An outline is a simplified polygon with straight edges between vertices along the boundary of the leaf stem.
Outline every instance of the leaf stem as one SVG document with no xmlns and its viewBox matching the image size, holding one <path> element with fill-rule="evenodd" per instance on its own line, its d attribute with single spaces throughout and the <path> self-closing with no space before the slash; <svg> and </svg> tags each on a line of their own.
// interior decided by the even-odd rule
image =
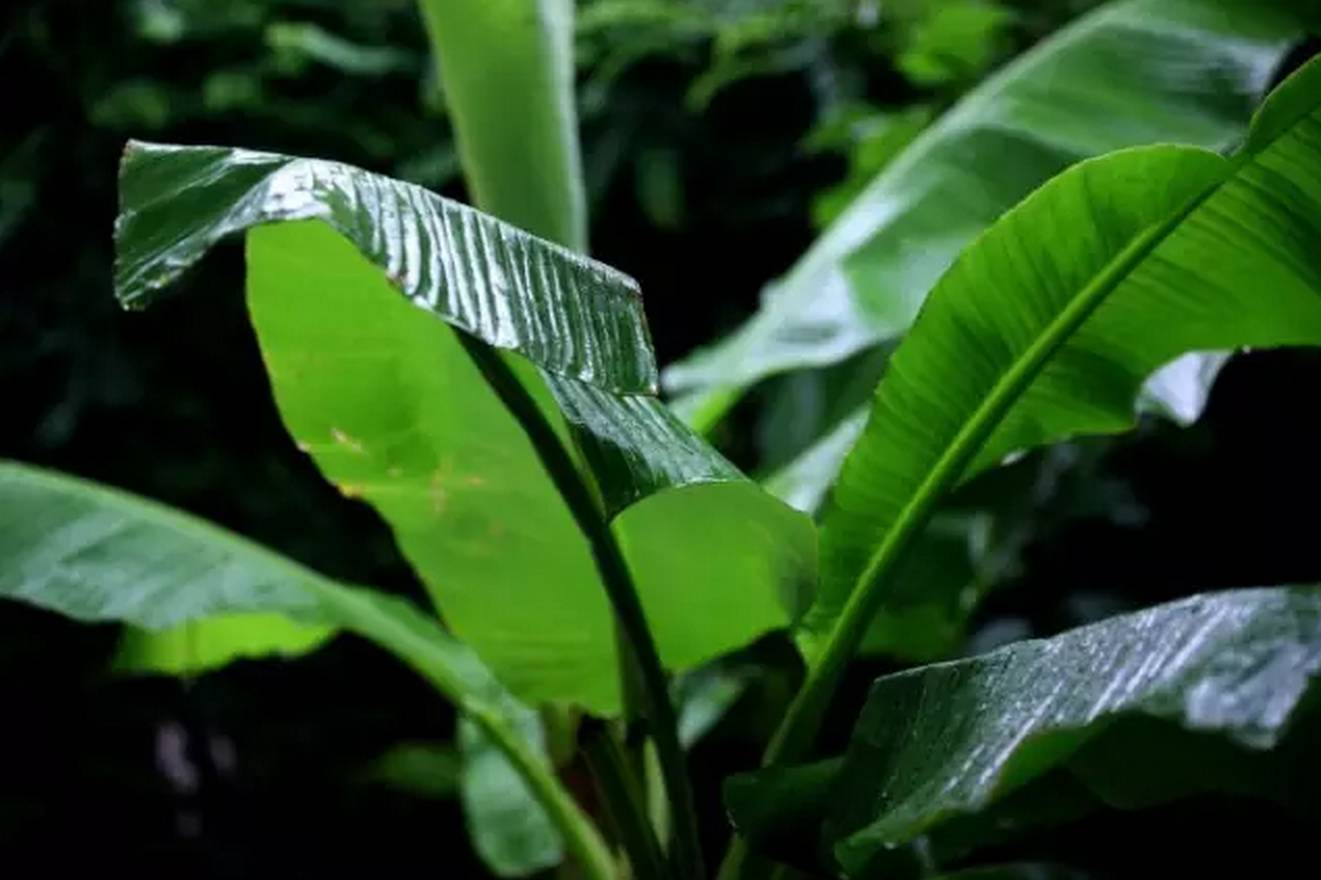
<svg viewBox="0 0 1321 880">
<path fill-rule="evenodd" d="M 670 876 L 665 857 L 660 848 L 653 828 L 649 821 L 639 782 L 629 757 L 606 723 L 598 719 L 590 719 L 583 724 L 583 755 L 597 786 L 609 819 L 629 859 L 635 880 L 666 880 Z"/>
<path fill-rule="evenodd" d="M 677 732 L 677 718 L 669 697 L 667 680 L 630 571 L 600 503 L 538 405 L 496 349 L 460 331 L 458 337 L 475 365 L 526 433 L 545 470 L 563 498 L 581 532 L 586 538 L 617 621 L 625 638 L 621 640 L 625 662 L 633 664 L 647 716 L 648 731 L 655 741 L 673 822 L 673 854 L 679 876 L 694 880 L 703 877 L 701 853 L 696 826 L 695 804 Z"/>
</svg>

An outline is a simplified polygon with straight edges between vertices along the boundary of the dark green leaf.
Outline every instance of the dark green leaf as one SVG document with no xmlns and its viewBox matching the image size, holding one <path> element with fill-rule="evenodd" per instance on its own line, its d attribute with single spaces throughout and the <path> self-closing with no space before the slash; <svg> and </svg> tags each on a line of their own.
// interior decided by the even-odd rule
<svg viewBox="0 0 1321 880">
<path fill-rule="evenodd" d="M 877 680 L 859 720 L 833 798 L 827 834 L 842 865 L 856 873 L 871 860 L 956 817 L 977 813 L 1062 765 L 1110 803 L 1133 808 L 1202 789 L 1257 794 L 1283 791 L 1284 766 L 1259 763 L 1255 754 L 1277 748 L 1305 711 L 1321 666 L 1321 591 L 1309 588 L 1248 590 L 1199 596 L 1085 627 L 1048 640 L 1022 642 L 978 658 L 920 668 Z"/>
<path fill-rule="evenodd" d="M 375 642 L 421 673 L 482 731 L 482 741 L 496 743 L 485 752 L 504 786 L 534 784 L 537 816 L 558 815 L 561 829 L 571 829 L 576 853 L 596 880 L 612 875 L 611 859 L 590 823 L 554 779 L 535 729 L 536 715 L 512 697 L 470 649 L 445 632 L 438 622 L 406 601 L 369 590 L 344 586 L 218 527 L 150 501 L 80 480 L 13 463 L 0 462 L 0 597 L 22 601 L 88 622 L 122 622 L 149 629 L 175 628 L 224 615 L 278 614 L 308 625 L 347 630 Z"/>
</svg>

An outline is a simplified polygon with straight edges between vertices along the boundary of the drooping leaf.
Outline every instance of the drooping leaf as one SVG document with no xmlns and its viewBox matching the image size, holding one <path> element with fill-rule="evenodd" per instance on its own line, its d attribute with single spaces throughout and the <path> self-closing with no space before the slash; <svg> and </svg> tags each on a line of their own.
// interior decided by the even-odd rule
<svg viewBox="0 0 1321 880">
<path fill-rule="evenodd" d="M 1321 668 L 1321 589 L 1244 590 L 1198 596 L 1084 627 L 1051 639 L 1018 643 L 981 657 L 921 668 L 879 679 L 873 687 L 836 780 L 826 835 L 839 861 L 852 876 L 862 875 L 869 863 L 947 822 L 978 813 L 1062 767 L 1107 803 L 1132 808 L 1203 790 L 1309 798 L 1314 788 L 1289 782 L 1290 762 L 1271 762 L 1272 750 L 1291 748 L 1288 734 L 1310 713 Z"/>
<path fill-rule="evenodd" d="M 574 5 L 572 0 L 419 0 L 458 143 L 465 176 L 476 204 L 515 225 L 579 251 L 586 251 L 586 211 L 573 89 L 574 72 L 572 52 Z"/>
<path fill-rule="evenodd" d="M 248 300 L 281 416 L 296 440 L 343 493 L 369 501 L 384 516 L 451 627 L 520 695 L 530 701 L 570 701 L 606 713 L 619 705 L 610 612 L 587 547 L 521 430 L 469 361 L 451 325 L 516 354 L 509 362 L 578 455 L 614 521 L 665 664 L 684 669 L 788 622 L 786 598 L 796 596 L 815 562 L 811 524 L 761 491 L 682 425 L 651 393 L 654 363 L 635 285 L 620 274 L 467 208 L 406 185 L 334 163 L 220 149 L 133 145 L 124 161 L 118 290 L 124 303 L 143 304 L 224 235 L 248 229 Z"/>
<path fill-rule="evenodd" d="M 693 394 L 685 407 L 710 424 L 736 400 L 740 389 L 775 372 L 834 363 L 861 349 L 903 335 L 932 285 L 967 243 L 1041 183 L 1078 160 L 1128 146 L 1171 141 L 1217 149 L 1233 145 L 1243 135 L 1252 110 L 1304 22 L 1316 23 L 1308 3 L 1278 2 L 1247 3 L 1218 0 L 1120 0 L 1083 17 L 993 75 L 935 123 L 884 169 L 783 278 L 768 287 L 760 311 L 729 338 L 666 369 L 667 388 Z"/>
<path fill-rule="evenodd" d="M 68 476 L 0 460 L 0 597 L 26 602 L 85 622 L 121 622 L 158 631 L 224 615 L 276 615 L 310 626 L 343 628 L 376 642 L 418 669 L 459 705 L 503 713 L 510 698 L 470 650 L 445 633 L 436 622 L 402 599 L 336 583 L 301 565 L 206 522 L 154 502 Z"/>
<path fill-rule="evenodd" d="M 1130 149 L 1082 163 L 1057 177 L 1005 216 L 945 274 L 878 386 L 869 423 L 845 464 L 823 524 L 823 576 L 816 603 L 805 618 L 803 643 L 810 657 L 829 639 L 837 659 L 870 614 L 884 603 L 884 593 L 907 547 L 946 489 L 1011 453 L 1082 434 L 1114 433 L 1132 426 L 1135 401 L 1148 375 L 1186 352 L 1321 343 L 1321 207 L 1321 61 L 1312 61 L 1283 84 L 1260 109 L 1244 148 L 1231 160 L 1197 149 L 1171 146 Z M 831 635 L 848 602 L 848 619 Z"/>
<path fill-rule="evenodd" d="M 307 626 L 340 629 L 360 635 L 389 651 L 425 677 L 497 746 L 505 759 L 496 763 L 508 775 L 518 765 L 525 781 L 535 769 L 541 786 L 535 793 L 544 810 L 556 810 L 575 831 L 575 850 L 597 879 L 612 874 L 611 859 L 588 821 L 554 780 L 539 742 L 529 735 L 526 720 L 536 715 L 516 701 L 470 648 L 455 640 L 437 621 L 406 600 L 334 582 L 301 565 L 209 523 L 151 501 L 71 477 L 0 460 L 0 598 L 22 601 L 86 622 L 121 622 L 151 630 L 176 629 L 189 623 L 239 615 L 280 615 Z"/>
</svg>

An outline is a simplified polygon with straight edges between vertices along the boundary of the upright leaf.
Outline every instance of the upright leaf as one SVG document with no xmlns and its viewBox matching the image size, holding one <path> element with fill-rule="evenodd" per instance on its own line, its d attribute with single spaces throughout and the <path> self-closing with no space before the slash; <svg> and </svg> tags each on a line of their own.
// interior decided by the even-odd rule
<svg viewBox="0 0 1321 880">
<path fill-rule="evenodd" d="M 447 106 L 452 116 L 464 172 L 477 205 L 515 225 L 579 251 L 586 250 L 586 211 L 573 89 L 573 0 L 418 0 L 430 36 Z"/>
<path fill-rule="evenodd" d="M 1173 141 L 1215 149 L 1230 147 L 1242 136 L 1254 106 L 1303 24 L 1316 22 L 1312 1 L 1272 0 L 1255 4 L 1222 0 L 1117 0 L 1083 17 L 1005 67 L 973 91 L 900 154 L 834 222 L 784 278 L 768 286 L 760 312 L 728 339 L 669 368 L 664 377 L 671 390 L 695 394 L 685 405 L 710 422 L 737 398 L 738 390 L 775 372 L 836 362 L 865 347 L 903 335 L 931 287 L 967 243 L 1041 183 L 1078 160 L 1128 146 Z"/>
<path fill-rule="evenodd" d="M 1321 343 L 1321 187 L 1321 60 L 1314 60 L 1283 84 L 1257 114 L 1245 148 L 1231 160 L 1193 148 L 1167 146 L 1127 150 L 1081 164 L 1056 178 L 1001 219 L 942 279 L 879 385 L 868 425 L 844 466 L 823 526 L 824 572 L 818 599 L 805 620 L 804 641 L 811 657 L 824 647 L 833 665 L 843 661 L 866 619 L 881 605 L 896 565 L 946 489 L 1004 455 L 1079 434 L 1119 432 L 1132 424 L 1135 399 L 1147 375 L 1187 351 Z"/>
<path fill-rule="evenodd" d="M 124 162 L 118 290 L 126 304 L 143 304 L 224 235 L 248 229 L 248 303 L 282 417 L 296 440 L 345 494 L 369 501 L 384 516 L 451 627 L 521 696 L 531 701 L 573 701 L 603 713 L 618 707 L 615 644 L 609 609 L 586 544 L 519 427 L 469 361 L 451 325 L 519 355 L 509 361 L 575 450 L 606 507 L 633 571 L 664 662 L 677 668 L 694 665 L 788 622 L 788 603 L 811 576 L 815 550 L 809 521 L 763 493 L 682 425 L 653 395 L 654 364 L 636 286 L 621 274 L 467 208 L 409 186 L 334 163 L 234 150 L 133 145 Z"/>
</svg>

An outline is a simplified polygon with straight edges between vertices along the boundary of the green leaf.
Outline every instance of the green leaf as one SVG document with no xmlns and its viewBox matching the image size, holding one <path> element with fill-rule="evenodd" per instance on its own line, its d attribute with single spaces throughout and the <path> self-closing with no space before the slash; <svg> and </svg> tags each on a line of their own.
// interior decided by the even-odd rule
<svg viewBox="0 0 1321 880">
<path fill-rule="evenodd" d="M 121 638 L 114 663 L 116 670 L 137 673 L 161 673 L 186 676 L 221 667 L 239 659 L 257 659 L 275 656 L 289 658 L 303 655 L 323 645 L 335 632 L 334 627 L 301 624 L 279 614 L 234 614 L 192 621 L 161 631 L 150 631 L 128 627 Z"/>
<path fill-rule="evenodd" d="M 419 670 L 460 707 L 503 713 L 510 698 L 472 653 L 406 601 L 337 583 L 232 533 L 154 502 L 75 478 L 0 460 L 0 598 L 18 600 L 86 622 L 122 622 L 160 632 L 222 615 L 280 615 L 307 626 L 343 628 L 377 642 Z"/>
<path fill-rule="evenodd" d="M 477 205 L 515 225 L 579 251 L 586 251 L 586 207 L 578 140 L 572 48 L 574 7 L 572 0 L 419 0 L 457 139 L 466 179 Z"/>
<path fill-rule="evenodd" d="M 768 287 L 760 311 L 731 337 L 667 369 L 665 379 L 668 388 L 695 394 L 686 407 L 712 422 L 736 400 L 739 390 L 775 372 L 834 363 L 860 350 L 905 333 L 928 291 L 965 245 L 1035 187 L 1076 161 L 1127 146 L 1172 141 L 1218 149 L 1234 144 L 1244 133 L 1251 111 L 1300 29 L 1296 17 L 1308 20 L 1302 4 L 1279 2 L 1226 4 L 1225 0 L 1126 0 L 1109 4 L 1066 27 L 995 74 L 931 126 L 883 170 L 784 277 Z"/>
<path fill-rule="evenodd" d="M 564 847 L 560 836 L 528 786 L 503 754 L 477 726 L 468 722 L 461 722 L 458 733 L 462 763 L 460 795 L 473 845 L 487 866 L 499 877 L 525 877 L 558 864 L 564 859 Z M 520 732 L 541 756 L 545 756 L 544 737 L 536 714 L 528 710 L 519 719 Z"/>
<path fill-rule="evenodd" d="M 837 779 L 826 835 L 845 870 L 858 875 L 874 860 L 953 819 L 980 812 L 1061 767 L 1104 795 L 1107 789 L 1142 795 L 1119 806 L 1140 806 L 1190 791 L 1223 790 L 1256 793 L 1273 785 L 1283 791 L 1289 762 L 1270 763 L 1270 750 L 1290 747 L 1286 738 L 1307 713 L 1321 666 L 1321 591 L 1314 588 L 1245 590 L 1197 596 L 1074 630 L 1052 639 L 1023 642 L 980 657 L 922 668 L 879 679 L 870 693 Z"/>
<path fill-rule="evenodd" d="M 223 149 L 131 145 L 124 161 L 117 282 L 121 301 L 142 305 L 222 237 L 248 228 L 248 303 L 280 412 L 293 437 L 343 493 L 366 500 L 385 518 L 453 630 L 520 696 L 532 702 L 572 701 L 604 714 L 619 706 L 612 617 L 587 546 L 521 429 L 485 383 L 449 325 L 524 356 L 509 363 L 580 458 L 613 520 L 665 664 L 690 667 L 788 623 L 788 603 L 810 579 L 815 561 L 811 523 L 762 492 L 684 426 L 653 396 L 654 362 L 635 284 L 617 272 L 424 190 L 334 163 Z"/>
<path fill-rule="evenodd" d="M 946 501 L 914 543 L 901 573 L 859 647 L 863 653 L 888 655 L 912 662 L 927 662 L 945 657 L 959 645 L 968 618 L 1001 577 L 1012 572 L 1023 544 L 1041 530 L 1041 519 L 1055 524 L 1078 514 L 1080 507 L 1093 516 L 1099 511 L 1082 490 L 1092 474 L 1077 475 L 1063 486 L 1060 479 L 1075 469 L 1068 451 L 1057 448 L 1058 453 L 1026 468 L 1023 473 L 1000 480 L 995 492 L 977 492 L 971 502 Z M 847 455 L 863 431 L 867 415 L 865 407 L 839 423 L 795 459 L 765 480 L 767 489 L 796 508 L 815 514 L 821 509 Z M 1161 368 L 1144 383 L 1136 404 L 1137 413 L 1156 413 L 1180 425 L 1192 424 L 1204 409 L 1212 383 L 1228 356 L 1215 353 L 1191 353 Z"/>
<path fill-rule="evenodd" d="M 943 277 L 879 385 L 867 427 L 845 464 L 822 525 L 823 577 L 817 600 L 805 619 L 803 643 L 810 658 L 826 652 L 832 665 L 843 661 L 868 617 L 881 606 L 897 565 L 943 494 L 961 480 L 1008 455 L 1076 435 L 1114 433 L 1132 426 L 1136 397 L 1149 374 L 1185 352 L 1321 343 L 1321 266 L 1314 258 L 1321 242 L 1321 61 L 1312 61 L 1282 85 L 1257 114 L 1245 149 L 1231 161 L 1199 149 L 1168 146 L 1132 149 L 1085 162 L 1063 173 L 1002 218 Z"/>
<path fill-rule="evenodd" d="M 372 762 L 362 775 L 363 781 L 387 786 L 419 797 L 431 799 L 451 799 L 459 792 L 462 762 L 458 750 L 450 743 L 418 741 L 397 743 Z"/>
<path fill-rule="evenodd" d="M 498 746 L 505 760 L 516 767 L 543 807 L 572 838 L 573 849 L 592 878 L 605 880 L 614 874 L 612 860 L 592 826 L 554 776 L 535 741 L 526 739 L 529 710 L 517 702 L 473 653 L 410 602 L 366 589 L 345 586 L 214 525 L 150 501 L 78 479 L 0 460 L 0 597 L 24 602 L 88 622 L 121 622 L 148 629 L 169 629 L 222 615 L 280 614 L 306 625 L 345 629 L 378 644 L 423 675 Z"/>
<path fill-rule="evenodd" d="M 1002 33 L 1014 17 L 1013 13 L 985 0 L 955 0 L 923 10 L 927 13 L 911 30 L 904 50 L 896 60 L 896 66 L 905 76 L 916 84 L 929 87 L 942 85 L 977 75 L 988 67 L 1003 43 Z"/>
</svg>

